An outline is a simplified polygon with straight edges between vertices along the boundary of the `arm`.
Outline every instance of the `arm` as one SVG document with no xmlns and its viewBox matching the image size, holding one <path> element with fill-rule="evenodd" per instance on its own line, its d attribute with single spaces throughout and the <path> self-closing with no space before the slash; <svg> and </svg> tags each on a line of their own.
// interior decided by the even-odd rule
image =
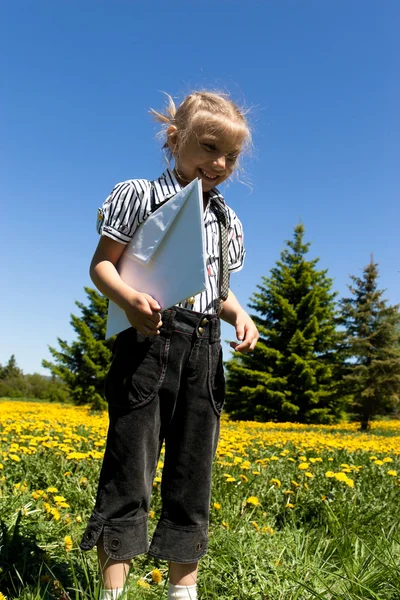
<svg viewBox="0 0 400 600">
<path fill-rule="evenodd" d="M 222 310 L 220 316 L 223 320 L 235 327 L 236 332 L 236 336 L 240 343 L 232 342 L 229 344 L 235 351 L 239 351 L 245 353 L 252 351 L 255 347 L 259 337 L 258 331 L 254 323 L 246 311 L 241 306 L 232 291 L 230 290 L 227 300 L 223 304 Z"/>
<path fill-rule="evenodd" d="M 162 324 L 159 304 L 150 295 L 138 292 L 123 282 L 116 269 L 117 263 L 126 246 L 106 236 L 102 236 L 94 254 L 90 267 L 90 275 L 98 290 L 125 311 L 131 325 L 144 335 L 149 336 L 158 335 Z"/>
</svg>

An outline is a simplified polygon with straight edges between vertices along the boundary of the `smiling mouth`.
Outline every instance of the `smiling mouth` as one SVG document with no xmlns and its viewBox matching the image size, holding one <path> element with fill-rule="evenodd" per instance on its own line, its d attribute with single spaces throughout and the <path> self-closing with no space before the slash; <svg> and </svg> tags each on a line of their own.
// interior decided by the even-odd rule
<svg viewBox="0 0 400 600">
<path fill-rule="evenodd" d="M 215 175 L 204 170 L 200 168 L 199 169 L 200 173 L 207 179 L 211 181 L 216 181 L 214 180 L 218 179 L 219 175 Z"/>
</svg>

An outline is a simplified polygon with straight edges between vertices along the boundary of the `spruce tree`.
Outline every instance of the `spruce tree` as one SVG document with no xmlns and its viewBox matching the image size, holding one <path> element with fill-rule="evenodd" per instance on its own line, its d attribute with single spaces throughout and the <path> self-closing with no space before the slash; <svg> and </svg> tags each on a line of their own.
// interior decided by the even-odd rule
<svg viewBox="0 0 400 600">
<path fill-rule="evenodd" d="M 361 430 L 367 430 L 374 415 L 392 413 L 400 404 L 400 320 L 399 305 L 387 306 L 387 302 L 383 299 L 384 290 L 378 290 L 377 282 L 378 276 L 378 266 L 371 257 L 370 263 L 364 268 L 362 277 L 351 276 L 352 284 L 348 286 L 352 295 L 341 300 L 341 323 L 346 332 L 344 349 L 348 360 L 344 367 L 344 390 L 353 397 L 351 408 L 356 418 L 360 420 Z"/>
<path fill-rule="evenodd" d="M 70 396 L 76 405 L 90 404 L 94 408 L 98 409 L 106 406 L 103 398 L 104 382 L 111 360 L 111 348 L 115 338 L 105 339 L 108 300 L 93 289 L 85 287 L 89 302 L 88 306 L 76 301 L 76 304 L 82 312 L 81 318 L 71 314 L 71 323 L 77 334 L 77 340 L 69 344 L 65 341 L 58 338 L 60 350 L 48 347 L 55 360 L 55 364 L 45 360 L 42 363 L 44 367 L 50 369 L 51 373 L 66 383 Z"/>
<path fill-rule="evenodd" d="M 228 374 L 226 408 L 233 419 L 271 420 L 326 423 L 333 422 L 341 412 L 335 388 L 334 381 L 338 358 L 335 354 L 338 338 L 335 327 L 336 312 L 332 280 L 327 277 L 327 271 L 315 269 L 319 259 L 305 260 L 310 244 L 303 243 L 304 227 L 300 224 L 295 227 L 294 240 L 288 241 L 269 277 L 263 277 L 256 293 L 251 297 L 249 307 L 257 312 L 252 316 L 259 329 L 260 339 L 253 353 L 245 355 L 237 354 L 226 364 Z"/>
</svg>

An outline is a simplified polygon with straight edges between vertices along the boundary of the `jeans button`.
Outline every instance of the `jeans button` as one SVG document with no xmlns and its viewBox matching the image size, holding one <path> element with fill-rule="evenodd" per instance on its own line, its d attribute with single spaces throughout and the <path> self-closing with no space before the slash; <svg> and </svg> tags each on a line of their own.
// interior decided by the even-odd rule
<svg viewBox="0 0 400 600">
<path fill-rule="evenodd" d="M 202 548 L 203 547 L 202 543 L 198 542 L 200 543 L 197 543 L 196 547 L 196 551 L 199 552 Z"/>
<path fill-rule="evenodd" d="M 115 538 L 111 541 L 110 545 L 112 550 L 117 550 L 119 548 L 120 544 L 120 540 L 116 538 Z"/>
<path fill-rule="evenodd" d="M 207 325 L 208 321 L 208 319 L 207 318 L 203 318 L 200 324 L 202 326 L 203 326 Z"/>
<path fill-rule="evenodd" d="M 203 327 L 199 327 L 198 330 L 198 331 L 201 336 L 204 332 L 204 328 Z"/>
</svg>

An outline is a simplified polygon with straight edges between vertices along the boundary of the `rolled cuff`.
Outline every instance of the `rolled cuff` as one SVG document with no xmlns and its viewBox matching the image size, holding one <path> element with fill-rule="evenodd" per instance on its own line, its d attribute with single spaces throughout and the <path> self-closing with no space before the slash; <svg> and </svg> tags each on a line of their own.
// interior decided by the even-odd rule
<svg viewBox="0 0 400 600">
<path fill-rule="evenodd" d="M 85 551 L 92 549 L 97 543 L 101 535 L 103 536 L 103 544 L 104 550 L 107 556 L 117 561 L 130 559 L 137 555 L 146 553 L 149 547 L 147 527 L 147 515 L 136 520 L 118 519 L 114 519 L 106 521 L 94 513 L 90 518 L 81 542 L 80 548 Z"/>
<path fill-rule="evenodd" d="M 160 521 L 153 536 L 149 551 L 149 555 L 159 559 L 169 561 L 181 563 L 192 563 L 196 562 L 206 554 L 208 549 L 208 526 L 200 527 L 196 526 L 179 526 L 165 520 Z"/>
</svg>

